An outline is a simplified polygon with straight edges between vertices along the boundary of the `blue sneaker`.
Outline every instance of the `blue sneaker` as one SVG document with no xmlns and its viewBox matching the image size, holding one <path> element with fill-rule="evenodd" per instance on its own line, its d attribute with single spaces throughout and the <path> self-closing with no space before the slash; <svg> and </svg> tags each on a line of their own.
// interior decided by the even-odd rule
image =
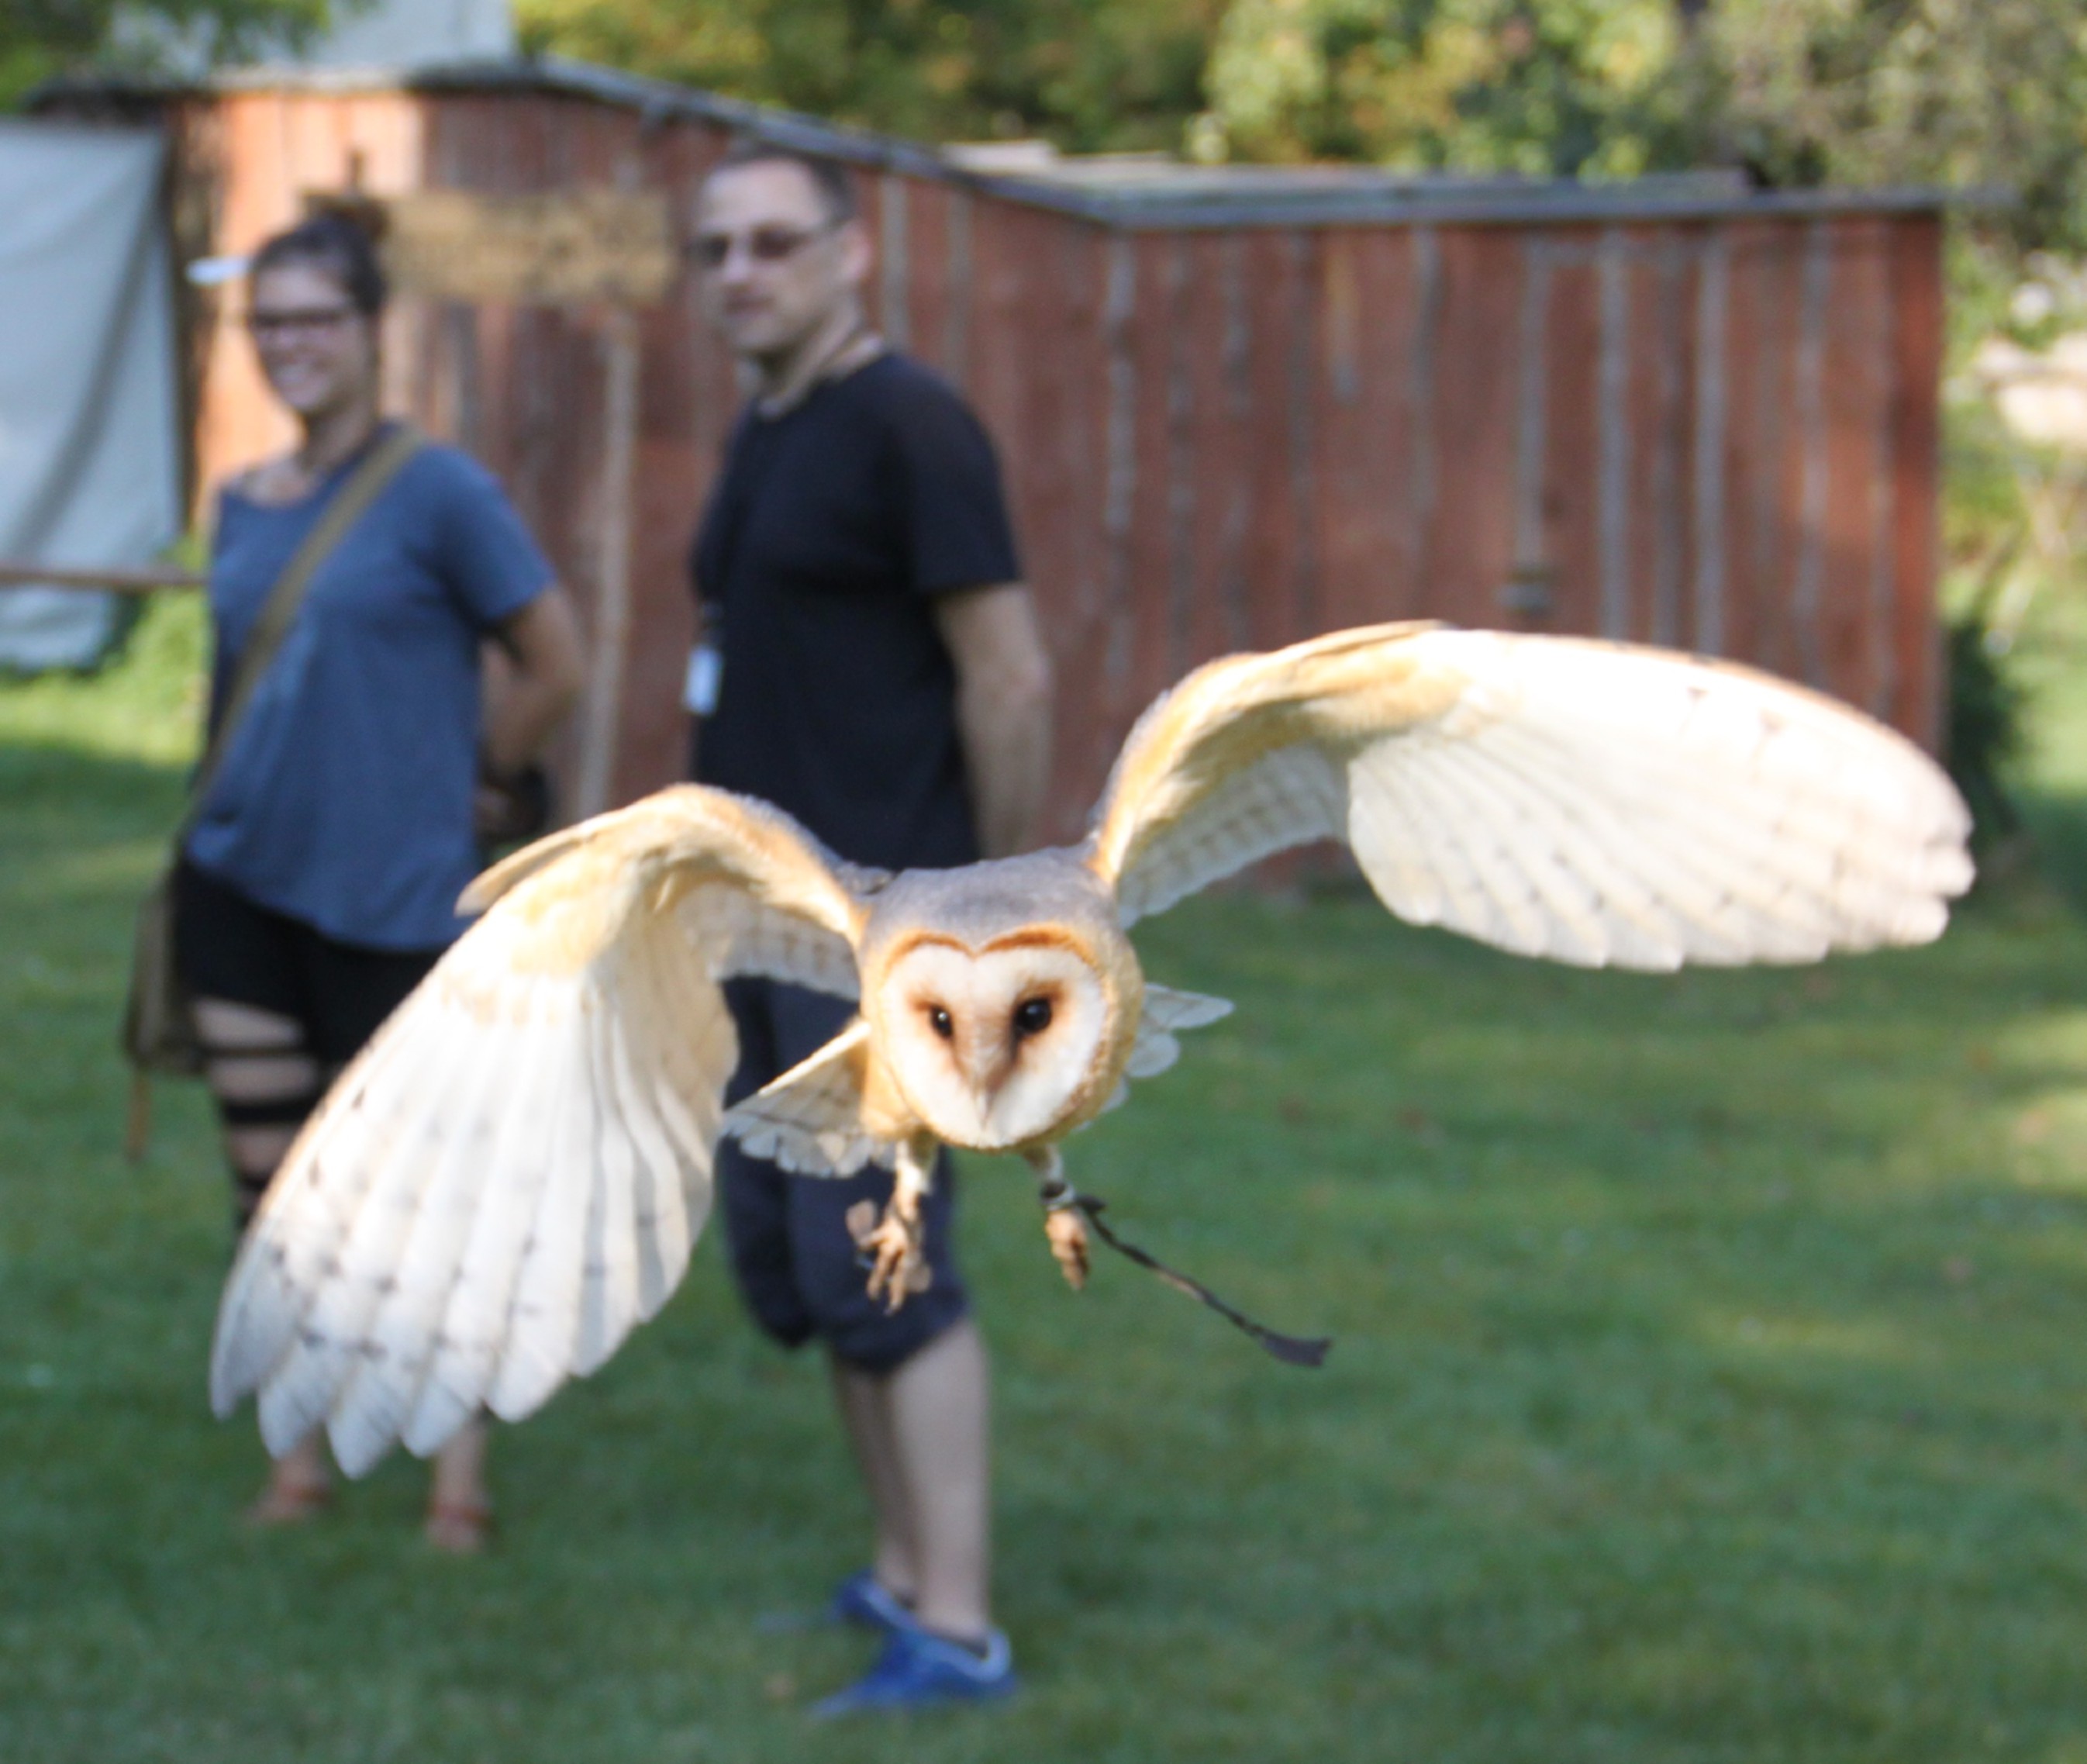
<svg viewBox="0 0 2087 1764">
<path fill-rule="evenodd" d="M 877 1580 L 872 1570 L 864 1570 L 848 1578 L 835 1591 L 829 1608 L 832 1620 L 887 1634 L 919 1627 L 911 1608 Z"/>
<path fill-rule="evenodd" d="M 989 1630 L 983 1656 L 962 1643 L 913 1626 L 890 1631 L 881 1654 L 867 1674 L 855 1684 L 813 1706 L 810 1712 L 815 1718 L 827 1719 L 878 1711 L 904 1711 L 1003 1698 L 1019 1688 L 1005 1635 L 997 1629 Z"/>
</svg>

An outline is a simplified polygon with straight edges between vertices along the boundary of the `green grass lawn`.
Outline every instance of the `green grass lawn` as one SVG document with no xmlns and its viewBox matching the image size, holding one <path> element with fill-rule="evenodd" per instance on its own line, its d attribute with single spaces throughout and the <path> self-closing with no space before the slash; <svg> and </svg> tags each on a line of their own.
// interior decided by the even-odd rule
<svg viewBox="0 0 2087 1764">
<path fill-rule="evenodd" d="M 1338 1337 L 1324 1373 L 1280 1368 L 1214 1318 L 1113 1258 L 1082 1298 L 1058 1283 L 1020 1170 L 980 1162 L 967 1172 L 967 1254 L 998 1373 L 999 1598 L 1029 1689 L 1005 1711 L 822 1731 L 799 1708 L 859 1668 L 865 1645 L 830 1632 L 767 1633 L 762 1615 L 809 1608 L 861 1559 L 865 1522 L 816 1362 L 770 1351 L 737 1315 L 713 1245 L 668 1310 L 600 1374 L 496 1442 L 501 1543 L 480 1561 L 433 1558 L 416 1536 L 423 1473 L 392 1461 L 302 1533 L 254 1536 L 233 1523 L 261 1472 L 250 1412 L 222 1426 L 207 1413 L 203 1359 L 227 1245 L 225 1194 L 202 1096 L 168 1086 L 150 1160 L 125 1164 L 113 1033 L 131 910 L 177 810 L 193 613 L 168 602 L 110 677 L 0 690 L 0 1761 L 735 1762 L 1469 1760 L 1476 1764 L 2087 1758 L 2087 933 L 2049 890 L 1970 911 L 1938 947 L 1803 971 L 1641 978 L 1544 969 L 1395 925 L 1365 899 L 1206 899 L 1140 929 L 1155 978 L 1235 998 L 1240 1010 L 1069 1150 L 1075 1179 L 1112 1198 L 1120 1228 L 1282 1327 Z M 2086 783 L 2053 751 L 2038 813 L 2061 834 Z"/>
</svg>

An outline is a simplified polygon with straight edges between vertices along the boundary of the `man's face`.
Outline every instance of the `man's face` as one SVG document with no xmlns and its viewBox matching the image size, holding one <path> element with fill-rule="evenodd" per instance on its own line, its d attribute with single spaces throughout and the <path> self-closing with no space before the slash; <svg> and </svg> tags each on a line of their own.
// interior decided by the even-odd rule
<svg viewBox="0 0 2087 1764">
<path fill-rule="evenodd" d="M 783 161 L 757 161 L 713 174 L 698 198 L 693 248 L 705 311 L 736 354 L 761 359 L 785 355 L 825 325 L 860 288 L 869 263 L 866 237 L 856 222 L 834 223 L 815 184 L 800 167 Z"/>
</svg>

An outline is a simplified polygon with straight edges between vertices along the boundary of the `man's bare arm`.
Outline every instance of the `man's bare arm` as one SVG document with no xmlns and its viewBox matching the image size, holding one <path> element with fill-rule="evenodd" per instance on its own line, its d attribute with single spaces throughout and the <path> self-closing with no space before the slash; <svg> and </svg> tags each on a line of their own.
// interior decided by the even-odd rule
<svg viewBox="0 0 2087 1764">
<path fill-rule="evenodd" d="M 954 663 L 957 681 L 956 712 L 980 844 L 987 857 L 1011 855 L 1027 848 L 1037 835 L 1051 771 L 1052 668 L 1029 590 L 1021 583 L 1003 583 L 944 596 L 935 603 L 938 627 Z"/>
</svg>

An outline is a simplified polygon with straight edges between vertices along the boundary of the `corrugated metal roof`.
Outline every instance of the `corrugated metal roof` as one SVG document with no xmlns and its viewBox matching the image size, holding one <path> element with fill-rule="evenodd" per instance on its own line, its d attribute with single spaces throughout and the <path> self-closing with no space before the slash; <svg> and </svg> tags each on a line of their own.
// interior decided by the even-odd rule
<svg viewBox="0 0 2087 1764">
<path fill-rule="evenodd" d="M 1402 173 L 1364 166 L 1206 166 L 1154 155 L 1061 156 L 1031 151 L 1011 165 L 1005 152 L 941 149 L 676 84 L 557 58 L 520 58 L 403 70 L 267 67 L 220 71 L 203 84 L 208 90 L 527 92 L 583 98 L 635 110 L 648 119 L 694 118 L 868 169 L 955 183 L 1006 199 L 1117 228 L 1187 231 L 1261 224 L 1464 224 L 1706 219 L 1747 215 L 1833 215 L 2008 206 L 2012 194 L 1993 188 L 1873 187 L 1757 190 L 1733 173 L 1688 173 L 1603 182 Z M 32 106 L 67 99 L 161 96 L 198 89 L 197 84 L 111 76 L 54 81 L 35 95 Z"/>
</svg>

